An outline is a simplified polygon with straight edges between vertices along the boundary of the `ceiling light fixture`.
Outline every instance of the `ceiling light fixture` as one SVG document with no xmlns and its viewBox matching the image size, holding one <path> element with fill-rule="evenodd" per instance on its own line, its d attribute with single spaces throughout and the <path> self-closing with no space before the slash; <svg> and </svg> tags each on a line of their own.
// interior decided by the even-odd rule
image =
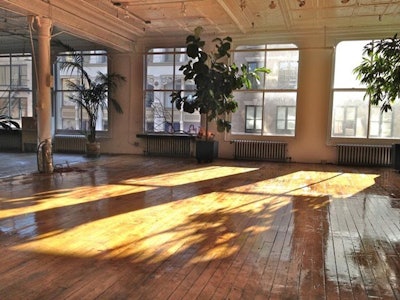
<svg viewBox="0 0 400 300">
<path fill-rule="evenodd" d="M 186 16 L 186 7 L 184 2 L 182 2 L 181 7 L 181 14 L 184 16 Z"/>
<path fill-rule="evenodd" d="M 275 9 L 276 7 L 276 3 L 272 0 L 269 5 L 270 10 L 271 9 Z"/>
<path fill-rule="evenodd" d="M 242 11 L 247 7 L 246 0 L 240 0 L 240 7 L 242 10 Z"/>
</svg>

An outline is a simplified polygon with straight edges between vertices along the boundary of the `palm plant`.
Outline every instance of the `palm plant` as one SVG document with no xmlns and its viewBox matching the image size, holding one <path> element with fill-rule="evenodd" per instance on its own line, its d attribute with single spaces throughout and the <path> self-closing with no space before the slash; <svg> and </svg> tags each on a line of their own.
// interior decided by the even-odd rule
<svg viewBox="0 0 400 300">
<path fill-rule="evenodd" d="M 77 91 L 68 97 L 69 99 L 79 104 L 87 112 L 89 119 L 89 128 L 87 136 L 89 142 L 96 142 L 96 124 L 99 113 L 99 109 L 103 110 L 108 107 L 108 103 L 112 104 L 117 113 L 122 113 L 123 111 L 117 100 L 109 96 L 109 90 L 117 87 L 117 81 L 122 81 L 125 79 L 121 75 L 113 73 L 111 74 L 105 74 L 99 71 L 96 76 L 92 79 L 88 76 L 86 72 L 83 72 L 86 83 L 77 83 L 73 81 L 68 81 L 67 86 L 72 90 Z"/>
<path fill-rule="evenodd" d="M 78 104 L 87 112 L 89 120 L 87 138 L 90 143 L 96 142 L 96 127 L 97 119 L 99 115 L 99 110 L 107 109 L 109 102 L 118 113 L 122 113 L 123 111 L 120 105 L 110 92 L 116 88 L 120 82 L 125 81 L 125 77 L 117 73 L 105 74 L 99 71 L 95 77 L 91 77 L 89 73 L 85 70 L 83 62 L 83 55 L 70 47 L 60 42 L 61 45 L 71 53 L 71 60 L 65 60 L 60 63 L 61 69 L 71 72 L 77 71 L 81 78 L 79 82 L 68 80 L 67 83 L 68 88 L 73 92 L 69 97 L 70 100 Z"/>
</svg>

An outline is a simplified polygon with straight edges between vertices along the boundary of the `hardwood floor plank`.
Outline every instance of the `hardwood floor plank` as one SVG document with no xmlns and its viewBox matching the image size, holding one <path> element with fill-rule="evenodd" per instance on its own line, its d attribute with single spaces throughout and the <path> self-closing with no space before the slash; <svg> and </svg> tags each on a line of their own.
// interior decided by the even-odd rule
<svg viewBox="0 0 400 300">
<path fill-rule="evenodd" d="M 382 298 L 381 292 L 375 277 L 374 270 L 375 254 L 368 245 L 365 238 L 365 233 L 367 233 L 365 226 L 365 220 L 362 213 L 360 215 L 360 208 L 363 208 L 365 204 L 365 199 L 358 199 L 354 198 L 346 202 L 349 209 L 358 236 L 355 240 L 354 245 L 354 249 L 353 258 L 355 262 L 358 266 L 363 280 L 364 289 L 367 294 L 370 298 Z"/>
<path fill-rule="evenodd" d="M 283 299 L 400 299 L 400 204 L 395 195 L 400 195 L 400 174 L 386 169 L 348 168 L 343 166 L 218 160 L 210 164 L 195 164 L 192 160 L 123 155 L 107 157 L 81 164 L 69 172 L 50 175 L 30 174 L 0 180 L 0 244 L 3 254 L 0 258 L 0 299 L 26 299 Z"/>
<path fill-rule="evenodd" d="M 391 255 L 395 250 L 391 243 L 390 235 L 388 228 L 385 223 L 382 222 L 382 214 L 387 210 L 383 207 L 380 208 L 373 204 L 371 208 L 367 206 L 365 219 L 368 232 L 371 237 L 364 239 L 364 245 L 368 245 L 373 254 L 372 258 L 374 275 L 379 287 L 382 298 L 390 299 L 393 295 L 393 291 L 389 289 L 397 290 L 398 286 L 397 279 L 393 280 L 390 268 L 387 264 L 386 259 L 387 255 Z M 379 205 L 380 199 L 372 198 L 367 198 L 367 204 L 371 202 L 377 201 Z M 372 209 L 373 206 L 376 209 Z"/>
</svg>

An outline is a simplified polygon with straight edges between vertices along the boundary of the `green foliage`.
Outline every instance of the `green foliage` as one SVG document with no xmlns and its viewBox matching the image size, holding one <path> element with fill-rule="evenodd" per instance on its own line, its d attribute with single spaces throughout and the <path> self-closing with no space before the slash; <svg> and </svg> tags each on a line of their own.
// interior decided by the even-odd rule
<svg viewBox="0 0 400 300">
<path fill-rule="evenodd" d="M 95 78 L 91 79 L 90 77 L 84 77 L 86 82 L 82 84 L 78 84 L 73 81 L 68 81 L 67 86 L 72 90 L 77 91 L 68 97 L 69 99 L 79 104 L 87 113 L 89 117 L 89 131 L 88 138 L 89 142 L 96 142 L 96 125 L 99 109 L 106 109 L 108 103 L 111 103 L 117 113 L 122 113 L 123 111 L 117 100 L 109 95 L 109 90 L 117 87 L 117 82 L 125 80 L 124 77 L 116 73 L 106 74 L 98 72 Z"/>
<path fill-rule="evenodd" d="M 20 124 L 12 120 L 10 116 L 4 115 L 0 115 L 0 129 L 7 130 L 20 129 Z"/>
<path fill-rule="evenodd" d="M 397 34 L 392 38 L 384 39 L 371 42 L 364 46 L 362 63 L 354 69 L 354 73 L 357 75 L 357 79 L 362 83 L 366 85 L 366 93 L 364 98 L 368 98 L 371 104 L 376 105 L 380 105 L 382 111 L 386 112 L 392 109 L 392 105 L 400 95 L 400 40 L 398 39 Z"/>
<path fill-rule="evenodd" d="M 185 81 L 190 80 L 194 80 L 196 88 L 193 94 L 182 96 L 182 91 L 171 93 L 172 100 L 178 110 L 182 109 L 186 112 L 191 113 L 198 111 L 202 114 L 206 114 L 206 136 L 208 136 L 208 122 L 215 120 L 217 123 L 217 129 L 221 132 L 230 132 L 231 125 L 227 117 L 230 113 L 234 113 L 238 109 L 238 104 L 234 98 L 233 92 L 244 87 L 251 88 L 251 79 L 260 80 L 260 73 L 269 73 L 270 70 L 263 68 L 258 68 L 253 71 L 249 71 L 247 65 L 241 65 L 239 68 L 235 63 L 227 64 L 227 61 L 230 57 L 232 39 L 229 37 L 214 39 L 215 47 L 215 52 L 207 53 L 203 50 L 206 43 L 201 39 L 200 34 L 202 30 L 198 27 L 193 35 L 189 35 L 186 39 L 186 53 L 190 59 L 187 64 L 181 66 L 179 70 L 183 71 Z"/>
<path fill-rule="evenodd" d="M 122 113 L 123 111 L 117 100 L 112 97 L 111 91 L 116 89 L 119 83 L 126 80 L 125 77 L 116 73 L 106 74 L 99 72 L 93 79 L 85 69 L 83 63 L 83 56 L 78 52 L 74 50 L 69 46 L 59 42 L 58 45 L 60 45 L 70 53 L 72 60 L 61 61 L 61 69 L 71 72 L 72 73 L 75 69 L 82 77 L 80 83 L 70 80 L 67 81 L 68 88 L 75 92 L 68 96 L 70 100 L 79 104 L 87 113 L 89 117 L 89 132 L 87 135 L 89 142 L 96 142 L 96 125 L 99 109 L 106 109 L 109 102 L 118 113 Z"/>
</svg>

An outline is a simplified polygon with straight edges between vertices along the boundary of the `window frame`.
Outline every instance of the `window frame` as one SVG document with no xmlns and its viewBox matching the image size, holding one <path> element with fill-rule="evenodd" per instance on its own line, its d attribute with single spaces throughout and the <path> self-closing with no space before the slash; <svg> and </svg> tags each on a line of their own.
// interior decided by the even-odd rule
<svg viewBox="0 0 400 300">
<path fill-rule="evenodd" d="M 32 73 L 32 55 L 29 53 L 7 53 L 5 54 L 0 54 L 0 66 L 3 70 L 4 76 L 2 76 L 5 81 L 0 83 L 1 101 L 4 105 L 0 109 L 0 114 L 10 116 L 12 120 L 17 122 L 22 127 L 22 117 L 32 117 L 34 113 L 34 100 L 32 88 L 32 80 L 33 82 Z M 18 76 L 14 76 L 16 72 Z"/>
<path fill-rule="evenodd" d="M 55 82 L 53 91 L 54 103 L 55 134 L 82 135 L 88 130 L 88 119 L 86 111 L 78 104 L 71 102 L 66 94 L 75 92 L 66 87 L 66 81 L 76 79 L 77 83 L 83 80 L 81 74 L 77 74 L 71 75 L 70 71 L 61 70 L 59 66 L 59 62 L 71 56 L 71 52 L 63 52 L 58 54 L 53 67 L 54 78 Z M 86 71 L 92 76 L 96 76 L 97 70 L 107 74 L 109 70 L 108 61 L 108 53 L 104 50 L 77 50 L 76 52 L 83 56 L 82 62 Z M 101 129 L 96 129 L 97 135 L 100 137 L 106 137 L 110 135 L 110 106 L 109 105 L 107 111 L 100 111 L 99 112 L 100 116 L 98 120 Z M 73 128 L 66 128 L 65 124 L 70 121 Z M 74 117 L 63 117 L 68 113 L 73 113 Z M 108 114 L 104 117 L 105 112 Z M 66 108 L 66 112 L 62 110 Z"/>
<path fill-rule="evenodd" d="M 172 93 L 182 91 L 182 94 L 191 93 L 195 87 L 194 82 L 185 81 L 183 73 L 178 69 L 189 59 L 186 53 L 186 47 L 162 48 L 150 48 L 143 54 L 144 67 L 143 102 L 143 132 L 148 134 L 155 133 L 192 134 L 197 133 L 201 125 L 201 118 L 198 112 L 191 114 L 178 110 L 174 104 L 170 102 Z"/>
<path fill-rule="evenodd" d="M 290 132 L 288 130 L 277 132 L 276 120 L 270 120 L 276 118 L 276 106 L 297 106 L 298 91 L 299 69 L 300 49 L 293 43 L 287 43 L 281 44 L 277 43 L 275 44 L 253 45 L 240 45 L 233 50 L 233 60 L 239 64 L 246 63 L 250 68 L 254 65 L 261 67 L 266 67 L 271 70 L 271 74 L 262 74 L 260 84 L 248 90 L 244 89 L 234 92 L 235 97 L 239 103 L 238 111 L 232 115 L 232 130 L 228 135 L 233 138 L 245 138 L 249 135 L 272 138 L 294 138 L 296 134 L 296 114 L 295 117 L 295 129 Z M 263 107 L 263 122 L 261 131 L 253 132 L 246 130 L 246 107 L 254 105 Z M 291 76 L 287 76 L 288 70 L 295 65 L 296 83 L 286 85 L 292 80 L 285 80 L 285 84 L 279 84 L 279 77 L 292 78 Z M 280 75 L 283 64 L 287 64 L 286 76 Z M 238 54 L 239 59 L 235 56 Z"/>
<path fill-rule="evenodd" d="M 343 40 L 338 42 L 335 47 L 333 67 L 333 78 L 332 82 L 328 132 L 328 139 L 330 144 L 347 143 L 359 143 L 363 141 L 370 143 L 386 143 L 400 140 L 400 131 L 398 134 L 399 136 L 393 136 L 395 134 L 395 113 L 394 109 L 390 123 L 391 137 L 381 135 L 383 124 L 382 113 L 379 118 L 379 135 L 372 134 L 372 122 L 371 117 L 375 108 L 365 97 L 366 87 L 361 84 L 356 78 L 356 74 L 352 71 L 358 64 L 362 62 L 362 50 L 360 49 L 359 55 L 355 53 L 359 59 L 358 63 L 352 56 L 348 55 L 349 50 L 346 48 L 346 55 L 341 55 L 351 62 L 343 62 L 338 51 L 342 50 L 340 44 L 343 43 L 343 47 L 350 47 L 353 41 L 357 47 L 361 47 L 359 44 L 365 45 L 375 39 L 364 40 L 362 39 L 354 40 Z M 352 100 L 354 104 L 347 103 L 347 100 L 342 102 L 346 102 L 347 107 L 353 106 L 357 107 L 357 114 L 354 127 L 354 135 L 345 135 L 335 134 L 335 107 L 345 106 L 340 104 L 338 105 L 335 104 L 341 102 L 341 95 L 347 93 L 356 95 Z M 338 73 L 339 64 L 348 68 L 352 68 L 351 72 Z M 398 112 L 400 109 L 400 98 L 395 108 Z M 358 93 L 362 93 L 364 99 L 359 98 Z M 358 103 L 362 103 L 362 105 L 355 105 Z M 378 106 L 376 109 L 380 109 Z"/>
</svg>

